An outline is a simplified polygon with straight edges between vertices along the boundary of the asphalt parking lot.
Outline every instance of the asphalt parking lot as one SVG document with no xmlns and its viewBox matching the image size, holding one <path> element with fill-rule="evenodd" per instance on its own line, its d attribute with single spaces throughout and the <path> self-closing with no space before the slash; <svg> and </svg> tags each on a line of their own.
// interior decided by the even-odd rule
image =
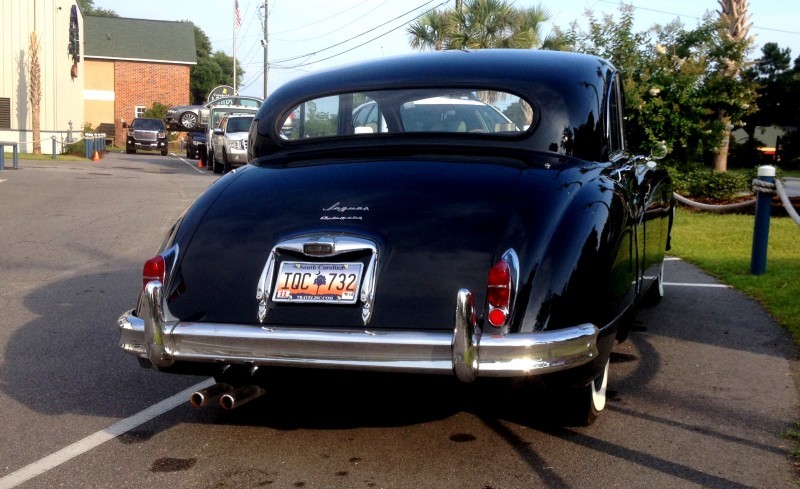
<svg viewBox="0 0 800 489">
<path fill-rule="evenodd" d="M 680 259 L 666 262 L 666 296 L 658 306 L 639 311 L 631 340 L 618 346 L 612 359 L 609 407 L 594 426 L 567 430 L 547 423 L 537 394 L 488 382 L 466 387 L 436 378 L 337 377 L 278 385 L 265 396 L 231 413 L 215 407 L 197 410 L 188 406 L 186 392 L 207 379 L 164 375 L 144 369 L 117 348 L 116 318 L 135 301 L 143 261 L 151 255 L 174 218 L 217 177 L 196 169 L 196 161 L 148 154 L 132 155 L 111 154 L 98 163 L 22 162 L 22 170 L 0 172 L 0 413 L 0 488 L 174 487 L 179 488 L 269 487 L 311 487 L 580 488 L 584 487 L 795 488 L 798 477 L 790 451 L 793 443 L 780 435 L 794 424 L 800 411 L 797 352 L 787 333 L 756 303 Z"/>
</svg>

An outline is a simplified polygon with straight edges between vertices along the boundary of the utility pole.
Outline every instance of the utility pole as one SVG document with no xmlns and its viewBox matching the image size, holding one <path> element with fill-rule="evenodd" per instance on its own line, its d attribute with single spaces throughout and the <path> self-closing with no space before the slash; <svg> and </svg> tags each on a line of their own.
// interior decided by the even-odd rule
<svg viewBox="0 0 800 489">
<path fill-rule="evenodd" d="M 269 43 L 268 32 L 268 0 L 264 0 L 264 30 L 263 34 L 264 36 L 262 42 L 264 50 L 263 65 L 263 98 L 266 99 L 268 94 L 268 47 Z"/>
</svg>

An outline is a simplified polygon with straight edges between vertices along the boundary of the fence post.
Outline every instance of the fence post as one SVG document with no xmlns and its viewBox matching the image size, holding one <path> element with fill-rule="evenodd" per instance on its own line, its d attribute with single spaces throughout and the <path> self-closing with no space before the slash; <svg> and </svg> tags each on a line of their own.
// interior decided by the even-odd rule
<svg viewBox="0 0 800 489">
<path fill-rule="evenodd" d="M 57 149 L 56 144 L 56 137 L 54 136 L 52 136 L 52 159 L 55 160 L 56 158 L 56 153 Z"/>
<path fill-rule="evenodd" d="M 757 190 L 757 194 L 753 240 L 751 259 L 751 274 L 756 275 L 764 274 L 766 270 L 767 249 L 771 211 L 772 193 L 759 190 Z M 774 166 L 766 165 L 758 167 L 758 179 L 770 183 L 774 183 L 776 171 Z"/>
</svg>

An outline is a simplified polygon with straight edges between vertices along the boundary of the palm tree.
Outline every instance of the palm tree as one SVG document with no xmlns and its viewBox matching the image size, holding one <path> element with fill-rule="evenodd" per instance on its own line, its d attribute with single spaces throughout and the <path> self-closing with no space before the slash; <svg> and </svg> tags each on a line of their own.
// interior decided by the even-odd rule
<svg viewBox="0 0 800 489">
<path fill-rule="evenodd" d="M 549 20 L 551 14 L 540 6 L 524 9 L 515 8 L 512 1 L 505 0 L 473 0 L 464 2 L 462 8 L 428 12 L 406 30 L 411 35 L 410 45 L 416 49 L 473 49 L 496 48 L 533 48 L 542 46 L 541 24 Z"/>
<path fill-rule="evenodd" d="M 541 33 L 541 26 L 551 18 L 549 11 L 540 5 L 522 10 L 520 12 L 517 30 L 520 37 L 520 45 L 531 47 L 541 47 L 544 43 Z"/>
<path fill-rule="evenodd" d="M 411 37 L 410 43 L 412 48 L 420 50 L 443 50 L 452 30 L 452 14 L 448 11 L 442 11 L 430 10 L 407 28 L 407 32 Z"/>
<path fill-rule="evenodd" d="M 719 16 L 726 30 L 727 35 L 731 41 L 747 43 L 749 30 L 752 25 L 748 11 L 748 4 L 746 0 L 718 0 L 720 7 Z M 728 151 L 732 127 L 730 115 L 722 108 L 717 110 L 717 116 L 719 123 L 724 127 L 721 143 L 715 154 L 714 161 L 715 171 L 723 172 L 727 170 Z M 730 58 L 723 69 L 728 77 L 738 80 L 742 67 L 740 60 Z"/>
</svg>

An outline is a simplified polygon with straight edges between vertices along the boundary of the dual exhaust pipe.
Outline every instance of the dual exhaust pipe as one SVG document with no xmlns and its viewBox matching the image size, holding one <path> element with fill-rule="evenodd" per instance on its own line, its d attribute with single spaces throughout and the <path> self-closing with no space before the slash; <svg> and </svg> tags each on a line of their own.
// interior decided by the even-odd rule
<svg viewBox="0 0 800 489">
<path fill-rule="evenodd" d="M 194 407 L 198 408 L 206 406 L 219 399 L 219 403 L 222 408 L 228 410 L 234 409 L 265 394 L 265 390 L 259 386 L 255 385 L 246 385 L 236 388 L 234 386 L 224 383 L 216 383 L 206 388 L 193 393 L 190 397 L 190 404 Z"/>
</svg>

